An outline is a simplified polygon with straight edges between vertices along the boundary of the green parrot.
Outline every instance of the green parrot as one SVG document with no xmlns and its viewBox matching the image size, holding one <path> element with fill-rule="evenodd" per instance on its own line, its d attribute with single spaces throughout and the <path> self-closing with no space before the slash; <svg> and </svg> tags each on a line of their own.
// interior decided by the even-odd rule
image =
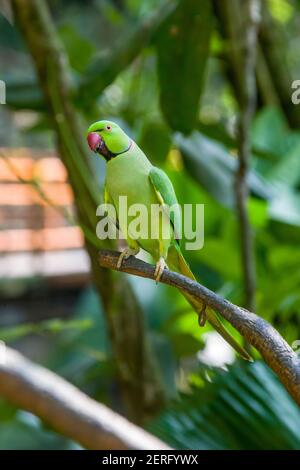
<svg viewBox="0 0 300 470">
<path fill-rule="evenodd" d="M 107 163 L 104 197 L 105 202 L 113 205 L 117 215 L 117 225 L 126 239 L 128 247 L 123 250 L 118 261 L 118 268 L 122 266 L 122 261 L 132 255 L 137 255 L 141 247 L 151 255 L 156 263 L 155 275 L 157 283 L 166 267 L 195 280 L 195 278 L 182 253 L 176 235 L 176 228 L 181 221 L 181 215 L 172 183 L 166 174 L 160 169 L 152 165 L 148 158 L 138 146 L 116 123 L 105 120 L 94 122 L 88 129 L 87 134 L 88 145 L 92 151 L 104 157 Z M 227 342 L 246 360 L 253 360 L 247 352 L 230 334 L 222 324 L 217 314 L 210 308 L 186 293 L 182 292 L 199 317 L 199 323 L 202 327 L 205 323 L 206 319 Z M 147 221 L 152 229 L 156 229 L 156 238 L 145 235 L 133 236 L 128 229 L 134 217 L 123 218 L 119 201 L 121 196 L 126 196 L 128 207 L 136 204 L 143 205 L 147 208 Z M 166 213 L 163 209 L 153 217 L 151 210 L 152 204 L 164 208 L 165 206 L 174 207 L 179 209 Z M 161 235 L 169 232 L 169 237 Z"/>
</svg>

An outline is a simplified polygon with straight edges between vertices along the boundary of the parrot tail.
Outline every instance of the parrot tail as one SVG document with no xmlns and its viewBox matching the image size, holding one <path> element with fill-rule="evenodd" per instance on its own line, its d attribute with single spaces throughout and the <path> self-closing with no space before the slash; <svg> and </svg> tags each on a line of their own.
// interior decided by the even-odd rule
<svg viewBox="0 0 300 470">
<path fill-rule="evenodd" d="M 221 336 L 245 359 L 252 362 L 253 360 L 249 354 L 235 339 L 222 324 L 217 315 L 211 307 L 206 306 L 200 300 L 196 300 L 190 295 L 185 292 L 181 291 L 184 296 L 198 315 L 200 319 L 204 311 L 208 321 Z M 174 244 L 169 249 L 167 260 L 167 265 L 173 270 L 180 273 L 189 278 L 197 281 L 187 262 L 182 254 L 179 246 Z"/>
</svg>

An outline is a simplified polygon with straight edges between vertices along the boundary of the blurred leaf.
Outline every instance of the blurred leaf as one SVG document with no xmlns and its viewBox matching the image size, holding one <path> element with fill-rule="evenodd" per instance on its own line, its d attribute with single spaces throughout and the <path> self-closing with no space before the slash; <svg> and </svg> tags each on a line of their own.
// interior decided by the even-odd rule
<svg viewBox="0 0 300 470">
<path fill-rule="evenodd" d="M 226 243 L 225 240 L 210 237 L 205 243 L 203 249 L 199 251 L 196 255 L 199 260 L 206 265 L 213 269 L 220 274 L 226 279 L 239 279 L 241 274 L 240 267 L 240 254 L 235 243 Z"/>
<path fill-rule="evenodd" d="M 94 45 L 89 41 L 80 35 L 73 25 L 69 24 L 62 26 L 59 30 L 60 36 L 64 45 L 66 51 L 68 55 L 69 62 L 72 68 L 80 73 L 84 72 L 84 71 L 89 63 L 92 56 L 95 51 Z"/>
<path fill-rule="evenodd" d="M 54 333 L 58 333 L 67 330 L 83 331 L 89 329 L 93 327 L 93 322 L 89 319 L 72 319 L 68 320 L 54 319 L 46 321 L 39 325 L 44 331 L 48 331 Z"/>
<path fill-rule="evenodd" d="M 94 289 L 90 287 L 82 292 L 76 307 L 72 321 L 83 325 L 87 324 L 92 325 L 92 328 L 80 329 L 69 329 L 65 331 L 63 335 L 55 336 L 56 340 L 55 347 L 46 365 L 80 388 L 85 390 L 85 392 L 110 405 L 112 399 L 109 388 L 116 375 L 115 364 L 111 358 L 109 338 L 107 333 L 106 322 L 98 297 Z"/>
<path fill-rule="evenodd" d="M 164 387 L 166 394 L 167 398 L 174 398 L 177 394 L 175 380 L 177 367 L 177 363 L 178 359 L 174 357 L 174 352 L 170 343 L 166 336 L 156 332 L 151 332 L 149 338 L 154 351 L 156 356 L 159 367 L 159 371 L 162 378 L 162 383 Z"/>
<path fill-rule="evenodd" d="M 269 155 L 273 156 L 272 160 L 279 161 L 295 149 L 295 146 L 299 146 L 300 142 L 300 134 L 298 131 L 290 130 L 283 114 L 279 108 L 267 107 L 260 111 L 257 115 L 254 122 L 252 134 L 252 144 L 256 152 L 264 152 Z M 267 168 L 272 170 L 271 161 Z M 278 157 L 275 160 L 274 157 Z"/>
<path fill-rule="evenodd" d="M 237 145 L 236 139 L 235 139 L 226 131 L 225 126 L 226 125 L 223 125 L 219 122 L 214 124 L 210 124 L 204 123 L 199 121 L 197 124 L 197 130 L 199 130 L 201 134 L 203 134 L 210 138 L 210 139 L 218 141 L 223 144 L 228 148 L 235 148 Z"/>
<path fill-rule="evenodd" d="M 156 120 L 154 121 L 147 121 L 144 125 L 142 129 L 140 137 L 138 143 L 150 160 L 155 164 L 160 164 L 165 160 L 171 145 L 171 139 L 168 128 L 162 123 Z"/>
<path fill-rule="evenodd" d="M 294 10 L 293 6 L 290 1 L 286 0 L 269 0 L 269 8 L 272 15 L 276 20 L 282 23 L 287 23 L 291 18 L 294 12 Z"/>
<path fill-rule="evenodd" d="M 169 316 L 161 327 L 161 331 L 167 336 L 173 348 L 174 353 L 178 357 L 182 357 L 195 355 L 200 350 L 204 347 L 204 343 L 201 336 L 207 331 L 207 328 L 199 328 L 197 317 L 191 307 L 187 306 L 179 309 Z"/>
<path fill-rule="evenodd" d="M 295 187 L 300 183 L 300 133 L 297 137 L 298 142 L 295 143 L 290 151 L 283 155 L 280 161 L 274 164 L 266 176 L 267 180 L 273 183 L 280 183 L 290 187 L 290 188 Z"/>
<path fill-rule="evenodd" d="M 224 145 L 229 149 L 237 149 L 237 140 L 226 128 L 226 123 L 220 122 L 209 124 L 199 121 L 197 125 L 197 129 L 203 134 L 213 140 L 215 140 Z M 259 146 L 255 146 L 255 143 L 253 143 L 253 154 L 261 159 L 273 162 L 278 160 L 277 156 L 269 150 L 267 151 Z"/>
<path fill-rule="evenodd" d="M 0 328 L 0 339 L 6 342 L 13 341 L 20 338 L 30 334 L 37 333 L 59 333 L 68 330 L 83 330 L 88 329 L 92 327 L 92 323 L 88 319 L 78 320 L 71 320 L 52 319 L 37 323 L 27 323 L 9 327 Z"/>
<path fill-rule="evenodd" d="M 191 132 L 196 126 L 198 114 L 200 97 L 204 81 L 204 77 L 209 48 L 212 25 L 212 6 L 210 0 L 188 0 L 180 2 L 176 10 L 167 20 L 159 32 L 157 40 L 158 64 L 158 69 L 161 91 L 161 108 L 166 119 L 172 129 L 186 133 Z"/>
<path fill-rule="evenodd" d="M 50 431 L 46 431 L 39 425 L 31 423 L 19 418 L 8 423 L 0 423 L 0 450 L 34 450 L 38 449 L 51 450 L 65 450 L 73 448 L 78 448 L 78 446 L 70 441 Z"/>
<path fill-rule="evenodd" d="M 124 19 L 124 16 L 120 13 L 124 8 L 124 12 L 125 14 L 126 10 L 122 4 L 122 2 L 118 3 L 119 2 L 112 2 L 108 0 L 105 0 L 101 2 L 101 12 L 103 15 L 106 21 L 108 21 L 112 24 L 119 25 L 121 25 Z"/>
<path fill-rule="evenodd" d="M 300 251 L 292 245 L 293 246 L 287 245 L 283 246 L 277 246 L 272 249 L 269 254 L 269 259 L 272 269 L 277 270 L 287 269 L 291 269 L 291 268 L 295 269 L 297 268 L 300 273 Z"/>
<path fill-rule="evenodd" d="M 253 198 L 249 198 L 248 203 L 248 212 L 250 221 L 252 226 L 257 228 L 261 228 L 266 227 L 268 220 L 268 203 L 265 201 L 258 199 L 251 197 Z"/>
<path fill-rule="evenodd" d="M 201 350 L 204 344 L 203 342 L 193 336 L 188 334 L 179 333 L 175 334 L 169 336 L 169 339 L 173 347 L 174 352 L 177 357 L 183 357 L 195 355 L 199 350 Z"/>
<path fill-rule="evenodd" d="M 9 421 L 13 419 L 15 417 L 17 410 L 14 406 L 5 400 L 0 398 L 0 422 Z"/>
<path fill-rule="evenodd" d="M 261 149 L 261 150 L 273 152 L 277 155 L 280 156 L 282 152 L 282 142 L 287 133 L 288 128 L 287 123 L 283 115 L 279 109 L 269 107 L 263 109 L 256 117 L 254 122 L 252 136 L 252 144 Z"/>
<path fill-rule="evenodd" d="M 21 39 L 18 30 L 10 23 L 6 17 L 5 18 L 1 12 L 0 15 L 0 44 L 1 48 L 7 48 L 12 49 L 19 50 L 23 48 Z"/>
<path fill-rule="evenodd" d="M 299 250 L 294 246 L 288 245 L 285 247 L 277 245 L 271 245 L 269 249 L 263 270 L 260 275 L 257 299 L 257 311 L 259 312 L 274 325 L 289 343 L 299 338 L 300 330 L 300 320 L 299 316 L 300 306 L 300 297 L 299 293 L 300 287 Z"/>
<path fill-rule="evenodd" d="M 237 165 L 237 159 L 232 156 L 224 146 L 216 141 L 207 138 L 196 131 L 191 136 L 185 137 L 179 134 L 175 134 L 175 141 L 183 155 L 186 168 L 197 182 L 201 184 L 218 202 L 227 207 L 235 207 L 234 183 L 235 179 L 235 172 Z M 272 188 L 252 169 L 249 176 L 249 183 L 251 191 L 256 195 L 267 200 L 272 194 Z"/>
<path fill-rule="evenodd" d="M 281 185 L 276 188 L 276 196 L 271 200 L 270 209 L 270 217 L 275 220 L 289 224 L 300 226 L 300 194 L 293 191 L 287 187 Z"/>
<path fill-rule="evenodd" d="M 6 84 L 7 94 L 6 98 L 7 100 L 7 105 L 15 109 L 27 109 L 40 111 L 45 109 L 44 99 L 43 99 L 41 91 L 35 78 L 22 78 L 14 77 L 6 76 L 8 77 L 3 77 Z"/>
<path fill-rule="evenodd" d="M 136 26 L 130 25 L 127 37 L 122 37 L 118 45 L 112 48 L 108 51 L 102 51 L 93 58 L 82 80 L 78 95 L 78 100 L 86 106 L 95 102 L 96 99 L 105 88 L 114 81 L 120 72 L 127 68 L 149 42 L 162 22 L 173 10 L 177 2 L 170 1 L 166 1 Z"/>
</svg>

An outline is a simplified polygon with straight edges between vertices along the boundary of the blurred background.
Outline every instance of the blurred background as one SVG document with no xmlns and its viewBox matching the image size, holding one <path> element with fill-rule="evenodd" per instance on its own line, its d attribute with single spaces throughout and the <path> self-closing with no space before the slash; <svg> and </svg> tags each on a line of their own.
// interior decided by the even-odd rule
<svg viewBox="0 0 300 470">
<path fill-rule="evenodd" d="M 97 251 L 105 245 L 95 238 L 96 206 L 101 200 L 106 163 L 89 152 L 84 140 L 86 127 L 98 118 L 116 120 L 138 143 L 152 161 L 167 172 L 173 183 L 180 203 L 205 203 L 205 248 L 185 253 L 190 265 L 201 283 L 238 305 L 246 306 L 239 222 L 236 208 L 235 181 L 239 143 L 238 122 L 243 103 L 243 47 L 247 21 L 242 0 L 178 0 L 95 0 L 1 1 L 0 38 L 1 79 L 6 83 L 6 104 L 0 104 L 0 339 L 70 381 L 86 393 L 148 429 L 177 449 L 300 449 L 300 412 L 281 384 L 259 357 L 253 364 L 244 364 L 209 326 L 200 329 L 195 315 L 178 291 L 140 278 L 113 273 L 97 266 Z M 247 208 L 254 240 L 253 257 L 256 274 L 255 307 L 258 314 L 272 323 L 290 344 L 300 338 L 300 106 L 292 104 L 292 82 L 300 78 L 300 2 L 296 0 L 262 0 L 256 54 L 257 106 L 250 131 L 252 154 L 247 180 L 250 192 Z M 54 432 L 34 416 L 0 399 L 0 449 L 67 449 L 80 447 Z"/>
</svg>

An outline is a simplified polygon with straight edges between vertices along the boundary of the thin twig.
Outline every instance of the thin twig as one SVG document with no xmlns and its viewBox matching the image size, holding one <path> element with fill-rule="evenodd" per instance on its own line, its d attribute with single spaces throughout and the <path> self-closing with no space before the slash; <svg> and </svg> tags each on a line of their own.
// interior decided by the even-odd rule
<svg viewBox="0 0 300 470">
<path fill-rule="evenodd" d="M 74 386 L 48 369 L 33 363 L 16 351 L 10 348 L 2 346 L 0 366 L 0 394 L 12 403 L 19 407 L 27 410 L 39 417 L 55 430 L 80 444 L 85 448 L 97 450 L 122 450 L 133 449 L 137 450 L 168 449 L 167 445 L 155 437 L 130 422 L 107 407 L 93 400 Z"/>
<path fill-rule="evenodd" d="M 244 46 L 241 75 L 243 85 L 240 102 L 240 116 L 238 126 L 238 152 L 239 162 L 236 177 L 236 200 L 239 222 L 241 238 L 241 247 L 242 263 L 245 291 L 245 306 L 250 310 L 255 309 L 255 299 L 256 279 L 254 255 L 252 233 L 248 215 L 247 205 L 249 196 L 248 177 L 251 155 L 250 129 L 256 105 L 256 54 L 257 36 L 260 14 L 260 0 L 245 0 L 244 4 L 245 8 L 245 17 L 247 23 L 244 27 L 245 31 L 244 42 Z"/>
<path fill-rule="evenodd" d="M 295 353 L 282 337 L 277 330 L 272 327 L 269 323 L 255 314 L 230 302 L 198 283 L 180 274 L 165 270 L 161 278 L 162 283 L 175 287 L 193 296 L 219 312 L 228 322 L 232 324 L 247 341 L 259 351 L 265 361 L 273 370 L 296 402 L 300 405 L 300 361 Z M 136 258 L 131 257 L 122 263 L 121 271 L 131 274 L 155 280 L 154 272 L 155 267 Z M 99 260 L 100 266 L 116 270 L 119 253 L 114 251 L 102 250 L 99 255 Z"/>
</svg>

